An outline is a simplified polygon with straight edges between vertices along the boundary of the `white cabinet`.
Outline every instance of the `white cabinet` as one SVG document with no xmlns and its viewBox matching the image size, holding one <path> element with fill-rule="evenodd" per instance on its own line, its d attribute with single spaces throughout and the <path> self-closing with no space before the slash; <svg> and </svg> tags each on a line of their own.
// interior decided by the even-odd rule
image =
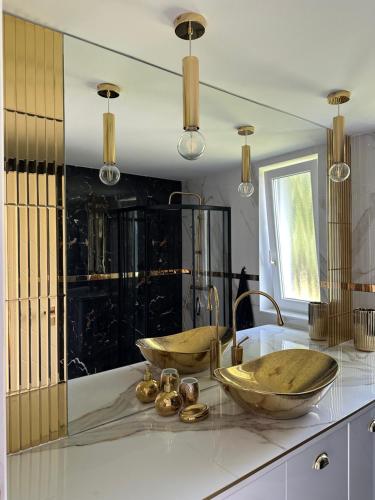
<svg viewBox="0 0 375 500">
<path fill-rule="evenodd" d="M 348 453 L 347 426 L 345 425 L 329 434 L 322 437 L 309 446 L 303 451 L 299 453 L 287 461 L 287 500 L 332 500 L 346 500 L 348 493 Z M 314 464 L 320 461 L 322 469 L 318 470 L 314 468 Z M 324 458 L 324 453 L 328 458 L 328 460 Z"/>
<path fill-rule="evenodd" d="M 374 500 L 375 496 L 374 484 L 375 468 L 375 432 L 370 432 L 369 427 L 375 420 L 375 405 L 370 410 L 352 419 L 349 423 L 349 476 L 350 500 Z"/>
<path fill-rule="evenodd" d="M 222 499 L 239 500 L 286 500 L 285 493 L 285 463 L 256 478 L 250 478 L 241 482 L 241 483 L 216 498 Z"/>
<path fill-rule="evenodd" d="M 375 431 L 375 403 L 371 407 L 358 413 L 336 427 L 324 433 L 309 443 L 285 456 L 268 468 L 220 494 L 215 498 L 237 500 L 375 500 L 375 432 L 371 432 L 369 428 L 372 422 Z"/>
</svg>

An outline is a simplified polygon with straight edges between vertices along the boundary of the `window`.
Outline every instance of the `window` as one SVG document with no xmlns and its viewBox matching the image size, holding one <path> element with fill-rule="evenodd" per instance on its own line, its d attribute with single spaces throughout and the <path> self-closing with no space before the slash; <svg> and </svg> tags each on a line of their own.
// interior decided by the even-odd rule
<svg viewBox="0 0 375 500">
<path fill-rule="evenodd" d="M 260 212 L 260 225 L 262 234 L 261 253 L 263 260 L 261 264 L 261 277 L 262 268 L 266 267 L 266 288 L 273 294 L 280 305 L 283 312 L 298 315 L 307 313 L 307 302 L 320 300 L 320 283 L 319 277 L 317 224 L 318 218 L 318 189 L 317 180 L 318 158 L 316 154 L 306 157 L 290 160 L 286 162 L 267 166 L 260 169 L 261 186 L 263 193 L 261 200 L 264 205 Z M 268 258 L 264 259 L 264 253 Z"/>
</svg>

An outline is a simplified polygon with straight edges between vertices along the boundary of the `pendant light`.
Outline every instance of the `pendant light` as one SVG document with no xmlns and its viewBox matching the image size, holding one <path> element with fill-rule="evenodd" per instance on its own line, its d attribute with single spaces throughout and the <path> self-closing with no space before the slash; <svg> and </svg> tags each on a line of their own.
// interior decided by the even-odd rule
<svg viewBox="0 0 375 500">
<path fill-rule="evenodd" d="M 107 99 L 107 112 L 103 114 L 103 165 L 100 169 L 99 176 L 102 183 L 108 186 L 112 186 L 118 183 L 120 176 L 120 172 L 116 164 L 115 126 L 115 115 L 109 112 L 110 99 L 117 98 L 120 93 L 120 88 L 116 85 L 108 83 L 102 83 L 97 85 L 97 93 L 99 96 Z"/>
<path fill-rule="evenodd" d="M 349 91 L 341 90 L 327 95 L 328 103 L 332 105 L 337 105 L 338 109 L 338 115 L 333 120 L 333 162 L 329 169 L 329 177 L 332 182 L 342 182 L 349 178 L 350 174 L 350 166 L 345 163 L 344 158 L 344 146 L 345 142 L 344 121 L 344 117 L 340 113 L 340 104 L 344 104 L 350 100 L 351 94 Z"/>
<path fill-rule="evenodd" d="M 194 160 L 202 156 L 206 146 L 204 137 L 199 131 L 199 61 L 197 57 L 191 55 L 191 41 L 201 37 L 205 33 L 206 21 L 202 15 L 191 12 L 179 15 L 174 21 L 175 33 L 179 38 L 189 41 L 189 55 L 183 58 L 182 64 L 183 70 L 183 124 L 184 132 L 180 137 L 177 146 L 177 150 L 182 157 L 188 160 Z"/>
<path fill-rule="evenodd" d="M 251 164 L 250 147 L 247 143 L 247 137 L 255 133 L 255 127 L 248 125 L 244 125 L 246 126 L 241 126 L 237 129 L 240 136 L 245 136 L 245 143 L 242 147 L 242 165 L 241 182 L 238 187 L 238 191 L 241 197 L 246 198 L 251 197 L 254 192 L 254 187 L 251 181 Z"/>
</svg>

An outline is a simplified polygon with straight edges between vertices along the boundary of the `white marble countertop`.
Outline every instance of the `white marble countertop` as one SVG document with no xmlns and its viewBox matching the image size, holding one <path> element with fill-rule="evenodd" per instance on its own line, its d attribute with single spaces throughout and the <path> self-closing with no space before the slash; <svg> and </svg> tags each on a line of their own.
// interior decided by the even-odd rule
<svg viewBox="0 0 375 500">
<path fill-rule="evenodd" d="M 136 405 L 127 417 L 118 408 L 131 398 L 132 384 L 122 393 L 126 396 L 113 398 L 113 393 L 107 400 L 105 419 L 118 418 L 113 422 L 98 426 L 93 405 L 86 401 L 88 413 L 84 415 L 75 414 L 75 434 L 61 440 L 9 457 L 9 500 L 89 500 L 158 499 L 169 500 L 198 499 L 206 497 L 244 476 L 256 470 L 330 427 L 374 400 L 375 388 L 375 354 L 355 351 L 351 343 L 346 343 L 334 348 L 310 340 L 305 332 L 268 325 L 241 332 L 240 336 L 249 335 L 251 339 L 244 344 L 246 360 L 277 350 L 291 348 L 310 348 L 326 351 L 339 361 L 340 373 L 331 390 L 313 411 L 300 419 L 278 421 L 257 417 L 244 413 L 216 384 L 212 385 L 205 373 L 201 378 L 202 388 L 200 400 L 210 405 L 211 413 L 207 420 L 191 425 L 181 423 L 177 417 L 162 418 L 157 415 L 152 407 L 145 407 L 139 412 Z M 80 421 L 95 428 L 79 433 Z M 135 369 L 139 372 L 139 364 Z"/>
</svg>

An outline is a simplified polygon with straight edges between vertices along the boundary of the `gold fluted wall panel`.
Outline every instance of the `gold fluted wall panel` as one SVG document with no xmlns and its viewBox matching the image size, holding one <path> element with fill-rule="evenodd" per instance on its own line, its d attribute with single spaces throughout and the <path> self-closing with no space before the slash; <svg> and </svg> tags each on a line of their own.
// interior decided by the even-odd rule
<svg viewBox="0 0 375 500">
<path fill-rule="evenodd" d="M 6 216 L 5 232 L 7 271 L 6 279 L 7 409 L 8 451 L 15 452 L 65 435 L 67 426 L 66 405 L 66 365 L 65 361 L 66 339 L 64 316 L 65 304 L 65 282 L 57 276 L 65 276 L 64 219 L 64 144 L 63 99 L 63 39 L 61 34 L 9 15 L 4 15 L 4 104 L 5 162 L 6 180 L 5 184 Z"/>
<path fill-rule="evenodd" d="M 328 187 L 328 209 L 327 218 L 328 240 L 328 286 L 329 308 L 328 335 L 329 345 L 336 345 L 352 338 L 352 289 L 348 286 L 352 281 L 352 222 L 351 215 L 352 209 L 351 186 L 351 176 L 345 182 L 331 182 L 327 177 Z M 333 156 L 333 130 L 327 130 L 327 168 L 331 167 Z M 345 137 L 345 144 L 344 161 L 350 165 L 351 160 L 350 137 Z"/>
</svg>

